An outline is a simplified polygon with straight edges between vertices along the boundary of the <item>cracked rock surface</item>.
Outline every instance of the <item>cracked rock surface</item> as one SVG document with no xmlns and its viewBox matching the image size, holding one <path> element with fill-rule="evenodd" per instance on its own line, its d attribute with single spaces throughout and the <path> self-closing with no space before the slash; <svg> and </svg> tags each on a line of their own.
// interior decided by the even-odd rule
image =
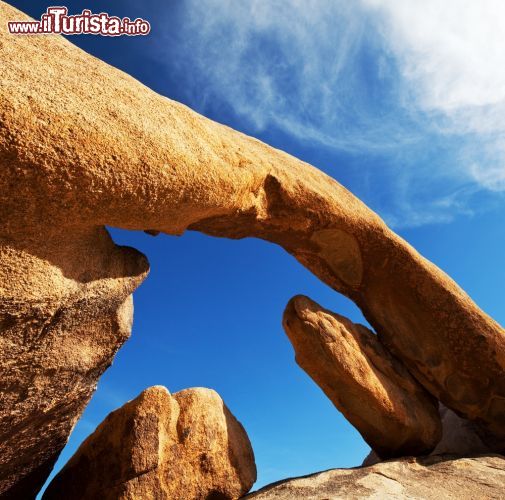
<svg viewBox="0 0 505 500">
<path fill-rule="evenodd" d="M 236 499 L 247 493 L 257 478 L 253 452 L 245 430 L 230 412 L 216 392 L 208 389 L 198 388 L 186 389 L 172 395 L 163 387 L 156 386 L 145 390 L 136 398 L 110 414 L 84 442 L 62 470 L 53 480 L 44 494 L 44 500 L 85 499 L 121 500 L 132 499 L 190 499 L 194 500 L 215 499 Z"/>
<path fill-rule="evenodd" d="M 458 458 L 448 455 L 420 459 L 408 458 L 392 460 L 367 467 L 348 469 L 335 469 L 299 478 L 289 479 L 266 487 L 245 497 L 249 500 L 290 500 L 299 499 L 322 500 L 355 500 L 359 499 L 402 500 L 406 499 L 419 500 L 433 499 L 466 500 L 502 500 L 505 487 L 505 458 L 501 456 L 485 456 L 470 458 Z"/>
</svg>

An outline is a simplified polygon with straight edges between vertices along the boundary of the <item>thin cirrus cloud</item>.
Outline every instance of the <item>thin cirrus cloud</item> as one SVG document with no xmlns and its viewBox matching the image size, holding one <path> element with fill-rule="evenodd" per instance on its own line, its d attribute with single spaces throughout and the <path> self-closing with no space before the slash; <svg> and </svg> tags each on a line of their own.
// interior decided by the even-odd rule
<svg viewBox="0 0 505 500">
<path fill-rule="evenodd" d="M 505 4 L 500 0 L 423 0 L 363 0 L 356 2 L 341 0 L 251 0 L 244 2 L 229 0 L 186 0 L 178 29 L 182 39 L 174 65 L 186 76 L 189 99 L 193 107 L 204 113 L 224 102 L 254 133 L 276 128 L 298 140 L 364 160 L 362 179 L 373 179 L 374 191 L 367 199 L 395 226 L 415 226 L 429 223 L 450 221 L 457 214 L 471 214 L 476 210 L 475 195 L 488 196 L 505 191 L 505 126 L 501 120 L 505 106 L 505 66 L 502 62 L 505 45 Z M 372 202 L 377 191 L 382 191 L 382 201 Z M 373 163 L 382 165 L 374 170 Z"/>
<path fill-rule="evenodd" d="M 418 109 L 432 115 L 441 134 L 460 135 L 468 140 L 463 150 L 467 158 L 464 162 L 469 174 L 477 183 L 490 190 L 505 191 L 505 123 L 503 119 L 505 108 L 505 66 L 504 62 L 505 40 L 505 3 L 500 0 L 443 0 L 426 0 L 420 3 L 413 0 L 365 0 L 365 4 L 380 16 L 379 27 L 381 34 L 398 61 L 404 83 Z"/>
</svg>

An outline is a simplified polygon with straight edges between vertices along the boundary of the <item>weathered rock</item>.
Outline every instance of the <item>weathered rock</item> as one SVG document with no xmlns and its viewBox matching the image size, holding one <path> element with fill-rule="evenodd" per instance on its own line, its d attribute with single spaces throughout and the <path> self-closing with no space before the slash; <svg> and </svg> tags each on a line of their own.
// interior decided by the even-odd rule
<svg viewBox="0 0 505 500">
<path fill-rule="evenodd" d="M 505 340 L 503 328 L 481 311 L 454 282 L 386 227 L 382 220 L 337 182 L 316 169 L 280 151 L 202 117 L 182 105 L 159 96 L 129 76 L 88 55 L 60 36 L 15 36 L 7 33 L 7 20 L 29 19 L 17 10 L 0 1 L 0 309 L 1 336 L 0 379 L 3 385 L 0 408 L 0 493 L 16 492 L 28 497 L 37 491 L 95 386 L 96 381 L 128 334 L 125 300 L 146 275 L 147 263 L 138 253 L 113 246 L 103 225 L 181 235 L 187 228 L 233 238 L 254 236 L 278 243 L 333 288 L 347 295 L 358 304 L 386 347 L 403 362 L 425 388 L 453 410 L 486 426 L 493 441 L 505 437 Z"/>
<path fill-rule="evenodd" d="M 156 386 L 146 390 L 136 398 L 110 414 L 83 443 L 75 454 L 50 484 L 44 495 L 44 499 L 102 499 L 106 500 L 137 499 L 236 499 L 248 492 L 256 479 L 256 471 L 253 452 L 245 430 L 230 412 L 217 393 L 209 389 L 197 388 L 181 391 L 171 396 L 164 387 Z"/>
<path fill-rule="evenodd" d="M 363 325 L 355 324 L 343 317 L 325 310 L 307 297 L 299 296 L 289 301 L 284 314 L 283 325 L 296 353 L 296 361 L 316 382 L 334 404 L 358 430 L 370 446 L 383 458 L 407 455 L 418 455 L 432 451 L 441 438 L 441 424 L 438 412 L 438 404 L 413 378 L 402 364 L 385 349 L 374 334 Z"/>
<path fill-rule="evenodd" d="M 349 469 L 335 469 L 304 477 L 291 479 L 275 483 L 245 497 L 251 500 L 285 500 L 308 499 L 314 500 L 401 499 L 424 500 L 428 499 L 461 500 L 476 500 L 503 499 L 505 488 L 505 458 L 499 455 L 470 458 L 454 458 L 450 456 L 442 456 L 419 459 L 407 458 L 385 462 L 369 467 Z"/>
<path fill-rule="evenodd" d="M 497 447 L 495 443 L 486 442 L 485 436 L 482 436 L 482 430 L 471 421 L 464 419 L 457 415 L 451 410 L 440 405 L 440 413 L 442 424 L 442 438 L 432 452 L 433 455 L 451 454 L 461 456 L 468 456 L 487 453 L 494 451 Z"/>
<path fill-rule="evenodd" d="M 147 262 L 141 254 L 131 249 L 116 247 L 104 229 L 90 230 L 88 237 L 62 233 L 46 228 L 46 237 L 33 247 L 26 243 L 3 240 L 0 244 L 0 415 L 0 497 L 31 499 L 45 481 L 74 424 L 92 395 L 99 377 L 110 364 L 114 355 L 130 334 L 133 310 L 131 293 L 145 277 L 148 269 Z M 79 270 L 78 259 L 84 264 Z"/>
<path fill-rule="evenodd" d="M 482 430 L 473 422 L 460 417 L 450 410 L 439 404 L 439 412 L 442 424 L 442 437 L 430 454 L 430 456 L 439 455 L 449 455 L 461 457 L 489 454 L 495 451 L 495 443 L 487 444 L 482 437 Z M 366 466 L 373 465 L 382 461 L 378 454 L 372 450 L 365 459 L 362 465 Z"/>
</svg>

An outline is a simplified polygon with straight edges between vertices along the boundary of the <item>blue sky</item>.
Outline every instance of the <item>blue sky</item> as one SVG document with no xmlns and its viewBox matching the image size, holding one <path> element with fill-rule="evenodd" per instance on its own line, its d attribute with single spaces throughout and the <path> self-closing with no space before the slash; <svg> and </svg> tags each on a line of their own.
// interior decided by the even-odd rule
<svg viewBox="0 0 505 500">
<path fill-rule="evenodd" d="M 161 94 L 180 101 L 211 118 L 245 132 L 317 166 L 351 189 L 421 252 L 457 280 L 486 312 L 505 324 L 503 292 L 505 232 L 503 223 L 505 182 L 505 68 L 503 64 L 505 7 L 501 1 L 367 0 L 353 2 L 334 0 L 186 0 L 158 1 L 66 1 L 71 14 L 86 8 L 132 18 L 143 17 L 152 23 L 149 37 L 115 38 L 73 36 L 70 40 L 94 55 L 126 71 Z M 56 468 L 61 467 L 81 442 L 107 414 L 150 385 L 163 384 L 173 392 L 195 385 L 215 388 L 249 433 L 256 454 L 259 486 L 275 480 L 334 467 L 358 466 L 369 448 L 294 361 L 293 351 L 281 327 L 282 311 L 289 298 L 299 292 L 356 321 L 363 320 L 354 305 L 325 286 L 278 247 L 256 240 L 228 241 L 189 232 L 180 238 L 148 235 L 112 229 L 114 240 L 145 252 L 151 263 L 151 275 L 135 294 L 135 317 L 132 335 L 100 382 L 99 388 L 77 426 Z M 47 2 L 18 0 L 12 3 L 37 19 L 46 10 Z"/>
</svg>

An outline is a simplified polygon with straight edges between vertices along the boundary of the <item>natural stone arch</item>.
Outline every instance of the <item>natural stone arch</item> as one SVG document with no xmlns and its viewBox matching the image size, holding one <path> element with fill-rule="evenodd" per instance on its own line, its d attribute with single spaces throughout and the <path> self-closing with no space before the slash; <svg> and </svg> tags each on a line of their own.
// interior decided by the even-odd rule
<svg viewBox="0 0 505 500">
<path fill-rule="evenodd" d="M 329 286 L 354 300 L 377 333 L 382 344 L 401 361 L 424 388 L 451 409 L 477 423 L 498 443 L 505 438 L 505 335 L 503 329 L 479 308 L 454 282 L 387 227 L 379 217 L 333 179 L 314 168 L 282 152 L 196 114 L 184 106 L 157 95 L 132 78 L 81 51 L 60 37 L 8 37 L 5 24 L 0 35 L 0 145 L 1 289 L 0 315 L 2 334 L 0 424 L 2 491 L 31 492 L 43 481 L 95 387 L 96 381 L 128 334 L 131 303 L 130 295 L 147 275 L 147 262 L 137 251 L 115 247 L 103 226 L 181 234 L 188 228 L 231 239 L 252 236 L 278 243 Z M 0 10 L 3 19 L 22 19 L 24 15 L 2 2 Z"/>
</svg>

